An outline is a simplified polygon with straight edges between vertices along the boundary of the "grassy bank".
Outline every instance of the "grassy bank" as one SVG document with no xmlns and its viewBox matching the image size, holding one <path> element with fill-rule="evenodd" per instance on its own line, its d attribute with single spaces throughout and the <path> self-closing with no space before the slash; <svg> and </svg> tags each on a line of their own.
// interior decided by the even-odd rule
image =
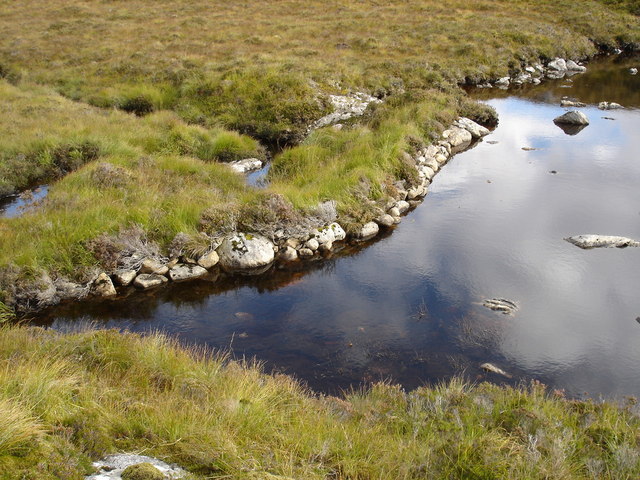
<svg viewBox="0 0 640 480">
<path fill-rule="evenodd" d="M 395 179 L 414 181 L 415 172 L 403 159 L 403 154 L 430 142 L 459 114 L 486 120 L 487 113 L 467 100 L 456 84 L 516 73 L 528 64 L 554 57 L 583 58 L 603 48 L 640 46 L 640 28 L 631 2 L 488 0 L 476 2 L 420 0 L 412 2 L 294 2 L 289 0 L 210 3 L 203 1 L 25 1 L 0 4 L 0 185 L 0 196 L 43 182 L 51 183 L 49 194 L 34 211 L 16 219 L 0 219 L 0 301 L 13 305 L 19 288 L 36 288 L 45 271 L 51 277 L 71 276 L 83 282 L 99 269 L 110 269 L 119 238 L 136 229 L 139 242 L 153 243 L 164 256 L 178 232 L 192 236 L 194 249 L 206 248 L 203 232 L 211 235 L 235 226 L 258 228 L 266 223 L 283 220 L 273 213 L 273 203 L 289 221 L 326 200 L 337 200 L 339 214 L 346 224 L 368 222 L 377 212 L 363 199 L 385 200 Z M 307 136 L 308 125 L 329 111 L 328 95 L 364 91 L 385 100 L 339 132 L 326 128 Z M 228 160 L 265 155 L 264 144 L 289 147 L 273 161 L 269 189 L 257 193 L 220 165 Z"/>
<path fill-rule="evenodd" d="M 639 422 L 633 403 L 622 409 L 609 404 L 567 400 L 537 384 L 516 389 L 483 384 L 471 386 L 457 380 L 438 386 L 406 393 L 397 387 L 381 384 L 337 398 L 315 396 L 287 376 L 267 376 L 252 365 L 240 364 L 219 356 L 182 348 L 161 336 L 142 337 L 108 331 L 61 334 L 34 328 L 3 328 L 0 335 L 0 479 L 78 479 L 89 470 L 90 461 L 113 451 L 134 451 L 158 456 L 187 468 L 195 478 L 262 479 L 385 479 L 464 478 L 631 479 L 640 475 Z"/>
</svg>

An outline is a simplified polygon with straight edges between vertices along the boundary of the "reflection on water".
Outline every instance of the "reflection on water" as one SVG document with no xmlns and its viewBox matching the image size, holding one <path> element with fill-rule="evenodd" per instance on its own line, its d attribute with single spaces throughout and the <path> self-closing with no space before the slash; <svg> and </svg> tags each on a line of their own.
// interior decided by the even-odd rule
<svg viewBox="0 0 640 480">
<path fill-rule="evenodd" d="M 626 67 L 606 65 L 571 79 L 571 88 L 560 88 L 565 82 L 509 93 L 489 92 L 504 97 L 488 100 L 500 112 L 500 127 L 472 150 L 456 156 L 435 180 L 423 206 L 410 213 L 393 233 L 363 249 L 347 249 L 333 258 L 295 271 L 273 270 L 265 276 L 249 279 L 214 277 L 133 295 L 119 302 L 104 301 L 56 309 L 37 321 L 66 329 L 81 320 L 138 331 L 163 330 L 191 342 L 232 349 L 235 355 L 255 356 L 269 367 L 296 375 L 318 390 L 332 392 L 365 382 L 390 378 L 410 388 L 462 373 L 474 380 L 502 381 L 496 374 L 481 372 L 480 363 L 491 362 L 514 376 L 513 382 L 535 378 L 573 395 L 612 396 L 639 394 L 640 326 L 635 320 L 640 314 L 640 249 L 582 250 L 562 240 L 567 236 L 589 233 L 620 235 L 640 239 L 639 149 L 640 111 L 632 109 L 603 113 L 592 104 L 605 100 L 640 108 L 638 77 L 618 75 Z M 567 136 L 552 121 L 563 112 L 558 99 L 568 94 L 592 105 L 582 110 L 592 123 L 575 136 Z M 481 306 L 485 299 L 498 297 L 516 301 L 519 309 L 510 317 Z"/>
<path fill-rule="evenodd" d="M 11 195 L 0 198 L 0 217 L 7 218 L 13 218 L 19 216 L 29 208 L 35 205 L 47 195 L 48 191 L 48 185 L 43 185 L 30 190 L 29 190 L 18 195 Z"/>
</svg>

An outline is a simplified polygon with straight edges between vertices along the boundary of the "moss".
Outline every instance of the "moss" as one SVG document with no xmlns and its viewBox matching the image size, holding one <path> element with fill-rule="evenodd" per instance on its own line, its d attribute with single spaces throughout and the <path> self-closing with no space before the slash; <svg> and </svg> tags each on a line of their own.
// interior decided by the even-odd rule
<svg viewBox="0 0 640 480">
<path fill-rule="evenodd" d="M 146 462 L 128 466 L 130 467 L 125 468 L 121 475 L 123 480 L 162 480 L 165 478 L 161 471 L 151 464 Z"/>
</svg>

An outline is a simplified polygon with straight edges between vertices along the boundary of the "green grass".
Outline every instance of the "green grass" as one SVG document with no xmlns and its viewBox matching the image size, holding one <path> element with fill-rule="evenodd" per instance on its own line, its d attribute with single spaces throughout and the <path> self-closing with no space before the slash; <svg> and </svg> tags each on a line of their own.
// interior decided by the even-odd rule
<svg viewBox="0 0 640 480">
<path fill-rule="evenodd" d="M 34 328 L 4 327 L 0 334 L 0 479 L 80 479 L 92 459 L 117 451 L 135 451 L 158 456 L 187 468 L 195 478 L 260 479 L 417 479 L 432 478 L 589 479 L 631 479 L 640 475 L 639 421 L 632 403 L 623 408 L 600 402 L 567 400 L 536 383 L 522 388 L 506 388 L 485 384 L 472 386 L 457 380 L 407 393 L 395 385 L 377 384 L 368 389 L 345 393 L 341 398 L 316 396 L 287 376 L 262 374 L 256 365 L 231 361 L 227 357 L 181 347 L 159 334 L 145 337 L 108 331 L 61 334 Z"/>
<path fill-rule="evenodd" d="M 601 46 L 640 47 L 638 18 L 596 0 L 568 1 L 482 0 L 477 2 L 421 0 L 380 3 L 375 1 L 297 2 L 290 0 L 230 2 L 215 6 L 202 0 L 153 1 L 149 0 L 79 2 L 28 0 L 0 5 L 0 119 L 0 196 L 44 182 L 51 183 L 50 192 L 39 208 L 17 219 L 0 219 L 0 301 L 13 306 L 16 286 L 47 274 L 53 277 L 72 274 L 79 279 L 92 269 L 111 266 L 95 248 L 95 239 L 140 227 L 148 239 L 166 249 L 176 234 L 217 233 L 231 228 L 220 220 L 251 216 L 241 227 L 263 228 L 260 224 L 281 217 L 267 214 L 269 198 L 275 198 L 290 219 L 328 199 L 337 201 L 340 221 L 347 226 L 365 222 L 377 214 L 376 206 L 364 200 L 384 201 L 396 179 L 415 180 L 404 152 L 430 142 L 459 114 L 485 120 L 488 114 L 465 98 L 457 83 L 514 74 L 526 64 L 559 55 L 576 59 L 595 54 Z M 338 133 L 327 127 L 306 137 L 308 124 L 328 112 L 327 94 L 342 94 L 362 90 L 386 100 Z M 220 166 L 219 162 L 266 155 L 266 147 L 288 147 L 274 161 L 266 200 Z M 264 215 L 246 215 L 249 208 L 257 205 Z M 299 210 L 292 213 L 289 201 Z"/>
</svg>

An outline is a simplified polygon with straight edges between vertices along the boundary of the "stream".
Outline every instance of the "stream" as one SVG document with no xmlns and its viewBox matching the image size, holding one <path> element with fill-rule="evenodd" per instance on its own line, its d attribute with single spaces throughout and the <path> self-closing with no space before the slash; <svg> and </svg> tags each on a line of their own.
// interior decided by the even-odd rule
<svg viewBox="0 0 640 480">
<path fill-rule="evenodd" d="M 161 330 L 186 342 L 231 351 L 236 358 L 254 357 L 269 370 L 291 374 L 318 391 L 331 394 L 379 380 L 392 380 L 409 389 L 462 375 L 474 382 L 483 380 L 513 384 L 538 380 L 573 397 L 619 398 L 640 393 L 640 248 L 583 250 L 563 240 L 569 236 L 592 233 L 640 238 L 640 75 L 630 75 L 629 66 L 640 66 L 638 57 L 593 61 L 584 75 L 508 90 L 486 89 L 470 93 L 498 110 L 501 124 L 472 149 L 455 156 L 435 179 L 423 204 L 407 215 L 395 230 L 362 247 L 347 247 L 329 260 L 276 268 L 257 278 L 211 276 L 146 292 L 128 291 L 116 301 L 98 300 L 60 306 L 45 312 L 33 322 L 64 331 L 87 325 L 144 332 Z M 591 124 L 575 135 L 567 135 L 552 120 L 567 110 L 559 105 L 563 95 L 590 104 L 580 110 L 588 116 Z M 518 308 L 509 316 L 486 308 L 483 300 L 500 297 L 515 302 Z M 598 102 L 607 100 L 625 105 L 623 110 L 599 111 Z M 480 368 L 486 361 L 507 372 L 510 378 Z"/>
</svg>

